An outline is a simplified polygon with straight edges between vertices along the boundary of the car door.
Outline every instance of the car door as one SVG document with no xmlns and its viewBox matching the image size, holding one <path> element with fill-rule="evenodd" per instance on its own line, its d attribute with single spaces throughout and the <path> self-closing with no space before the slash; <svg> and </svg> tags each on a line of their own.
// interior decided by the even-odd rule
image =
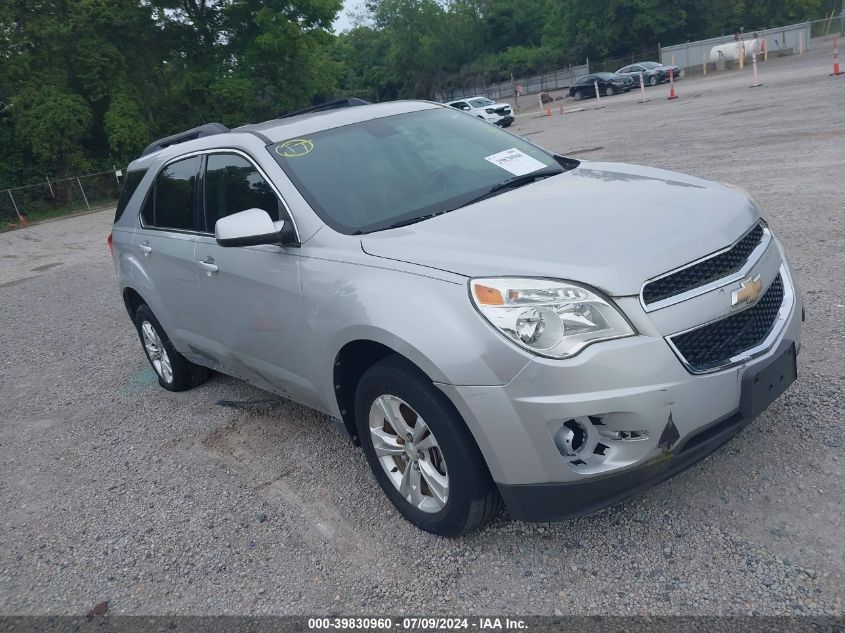
<svg viewBox="0 0 845 633">
<path fill-rule="evenodd" d="M 176 348 L 191 360 L 196 360 L 204 345 L 203 304 L 194 252 L 200 219 L 197 204 L 199 170 L 202 162 L 199 156 L 175 160 L 165 165 L 158 174 L 148 193 L 141 212 L 141 227 L 134 233 L 132 247 L 141 273 L 138 277 L 142 286 L 139 290 Z"/>
<path fill-rule="evenodd" d="M 593 84 L 592 85 L 593 76 L 586 76 L 577 81 L 573 91 L 573 97 L 575 92 L 580 92 L 583 97 L 591 97 L 593 92 L 592 88 Z"/>
<path fill-rule="evenodd" d="M 312 404 L 315 393 L 312 383 L 306 378 L 307 354 L 303 338 L 307 331 L 301 293 L 299 248 L 295 246 L 267 245 L 239 247 L 221 247 L 213 237 L 215 223 L 219 218 L 252 208 L 259 208 L 267 212 L 274 221 L 291 219 L 281 197 L 252 158 L 243 153 L 228 150 L 206 154 L 202 184 L 206 234 L 198 237 L 195 258 L 200 271 L 201 283 L 207 313 L 212 317 L 217 339 L 221 346 L 219 362 L 223 371 L 263 388 L 307 404 Z"/>
<path fill-rule="evenodd" d="M 631 66 L 632 70 L 630 75 L 634 82 L 634 87 L 639 87 L 640 83 L 640 78 L 642 75 L 642 80 L 645 85 L 648 79 L 647 75 L 647 71 L 644 67 L 637 65 Z"/>
</svg>

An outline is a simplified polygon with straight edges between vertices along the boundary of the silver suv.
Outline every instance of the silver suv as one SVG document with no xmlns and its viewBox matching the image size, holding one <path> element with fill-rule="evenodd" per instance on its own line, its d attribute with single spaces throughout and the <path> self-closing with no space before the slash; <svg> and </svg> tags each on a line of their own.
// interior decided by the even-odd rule
<svg viewBox="0 0 845 633">
<path fill-rule="evenodd" d="M 176 392 L 198 386 L 214 369 L 324 412 L 360 444 L 378 483 L 402 515 L 422 529 L 441 535 L 461 535 L 487 522 L 505 503 L 512 518 L 544 522 L 593 512 L 667 478 L 714 451 L 761 412 L 794 381 L 804 309 L 783 251 L 749 195 L 736 188 L 660 169 L 568 159 L 452 108 L 425 102 L 397 102 L 315 111 L 230 130 L 215 123 L 155 142 L 129 168 L 110 239 L 122 297 L 162 387 Z"/>
</svg>

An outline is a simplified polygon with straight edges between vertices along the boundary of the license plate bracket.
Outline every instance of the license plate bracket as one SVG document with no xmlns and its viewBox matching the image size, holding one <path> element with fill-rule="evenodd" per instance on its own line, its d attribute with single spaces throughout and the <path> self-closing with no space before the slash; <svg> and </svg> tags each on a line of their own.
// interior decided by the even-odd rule
<svg viewBox="0 0 845 633">
<path fill-rule="evenodd" d="M 740 410 L 744 418 L 749 419 L 756 417 L 760 414 L 792 384 L 797 379 L 797 356 L 795 343 L 791 341 L 783 341 L 776 352 L 765 366 L 755 367 L 753 371 L 745 373 L 742 378 Z"/>
</svg>

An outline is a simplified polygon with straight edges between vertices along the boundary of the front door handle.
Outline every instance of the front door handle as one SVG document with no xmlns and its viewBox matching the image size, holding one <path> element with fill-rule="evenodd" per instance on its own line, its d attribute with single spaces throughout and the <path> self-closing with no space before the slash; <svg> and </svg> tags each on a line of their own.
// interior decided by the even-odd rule
<svg viewBox="0 0 845 633">
<path fill-rule="evenodd" d="M 140 249 L 145 255 L 149 255 L 152 251 L 153 250 L 151 246 L 150 247 L 149 242 L 145 242 L 140 245 Z"/>
<path fill-rule="evenodd" d="M 197 262 L 201 269 L 208 273 L 214 273 L 218 272 L 219 268 L 214 262 L 212 258 L 208 257 L 203 260 L 199 260 Z"/>
</svg>

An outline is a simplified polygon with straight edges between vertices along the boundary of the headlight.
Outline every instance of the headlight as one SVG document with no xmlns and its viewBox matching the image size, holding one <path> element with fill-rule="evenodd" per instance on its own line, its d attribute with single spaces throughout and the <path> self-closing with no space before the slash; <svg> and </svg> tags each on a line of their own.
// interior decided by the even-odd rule
<svg viewBox="0 0 845 633">
<path fill-rule="evenodd" d="M 496 113 L 494 109 L 488 108 L 484 111 L 489 114 L 494 114 Z"/>
<path fill-rule="evenodd" d="M 540 355 L 556 358 L 571 357 L 593 342 L 635 335 L 634 329 L 615 307 L 592 291 L 575 283 L 542 279 L 491 278 L 470 280 L 471 296 L 476 307 L 491 324 L 507 337 L 522 347 Z"/>
</svg>

